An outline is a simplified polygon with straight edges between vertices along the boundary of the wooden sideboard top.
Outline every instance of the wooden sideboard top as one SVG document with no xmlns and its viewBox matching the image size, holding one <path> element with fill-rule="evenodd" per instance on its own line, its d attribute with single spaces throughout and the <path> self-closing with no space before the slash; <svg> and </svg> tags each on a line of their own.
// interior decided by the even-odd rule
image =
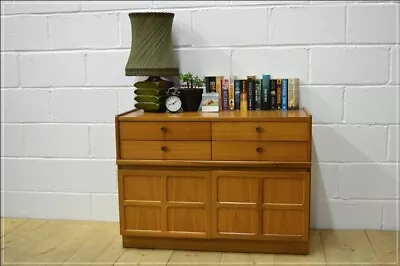
<svg viewBox="0 0 400 266">
<path fill-rule="evenodd" d="M 197 112 L 186 112 L 174 114 L 170 113 L 149 113 L 139 109 L 134 109 L 121 114 L 117 115 L 117 119 L 120 121 L 192 121 L 307 121 L 311 120 L 311 114 L 304 108 L 297 110 L 292 110 L 284 111 L 280 110 L 250 111 L 221 111 L 217 113 Z"/>
</svg>

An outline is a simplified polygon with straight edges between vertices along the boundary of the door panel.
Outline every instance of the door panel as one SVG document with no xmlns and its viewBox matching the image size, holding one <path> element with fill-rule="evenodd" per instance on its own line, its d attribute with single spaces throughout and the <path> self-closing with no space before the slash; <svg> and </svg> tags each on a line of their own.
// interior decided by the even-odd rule
<svg viewBox="0 0 400 266">
<path fill-rule="evenodd" d="M 301 210 L 286 210 L 272 209 L 268 209 L 263 211 L 263 235 L 282 236 L 303 236 L 303 220 L 304 212 Z"/>
<path fill-rule="evenodd" d="M 125 222 L 126 228 L 127 230 L 144 231 L 148 230 L 161 232 L 161 207 L 145 206 L 125 206 L 125 213 L 126 217 Z"/>
<path fill-rule="evenodd" d="M 200 177 L 192 176 L 167 176 L 167 201 L 188 202 L 206 202 L 207 193 L 206 188 L 207 184 L 206 183 L 207 180 L 203 177 L 199 176 Z"/>
<path fill-rule="evenodd" d="M 217 212 L 217 220 L 218 222 L 217 227 L 217 231 L 221 234 L 249 234 L 256 235 L 258 230 L 258 217 L 256 209 L 242 208 L 219 208 Z"/>
<path fill-rule="evenodd" d="M 256 203 L 258 198 L 258 180 L 255 178 L 249 178 L 235 177 L 237 176 L 231 177 L 222 176 L 217 179 L 217 185 L 218 189 L 217 192 L 217 196 L 218 202 L 229 202 Z"/>
<path fill-rule="evenodd" d="M 308 240 L 309 206 L 309 180 L 310 174 L 305 172 L 272 172 L 250 171 L 213 171 L 212 176 L 212 237 L 217 238 L 241 238 L 267 240 L 290 240 L 297 241 Z"/>
<path fill-rule="evenodd" d="M 210 193 L 211 189 L 211 180 L 209 171 L 182 171 L 160 170 L 135 170 L 119 169 L 120 210 L 121 232 L 128 235 L 141 235 L 148 236 L 210 238 L 211 233 L 211 197 Z"/>
<path fill-rule="evenodd" d="M 201 233 L 205 235 L 207 226 L 206 214 L 206 210 L 203 208 L 176 207 L 169 207 L 167 210 L 168 223 L 167 224 L 167 230 L 170 232 L 182 232 Z"/>
<path fill-rule="evenodd" d="M 267 178 L 263 180 L 263 203 L 270 203 L 293 204 L 304 204 L 304 179 L 294 178 Z"/>
</svg>

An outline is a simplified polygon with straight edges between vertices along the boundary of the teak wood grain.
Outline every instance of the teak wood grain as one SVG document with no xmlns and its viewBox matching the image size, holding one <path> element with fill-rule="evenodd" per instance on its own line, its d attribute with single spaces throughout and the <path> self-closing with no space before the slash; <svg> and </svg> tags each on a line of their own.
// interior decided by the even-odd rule
<svg viewBox="0 0 400 266">
<path fill-rule="evenodd" d="M 141 122 L 133 123 L 125 122 L 121 122 L 119 127 L 120 135 L 121 140 L 181 140 L 189 140 L 193 141 L 198 140 L 211 140 L 210 129 L 210 123 L 206 122 Z"/>
<path fill-rule="evenodd" d="M 122 183 L 121 189 L 123 209 L 120 213 L 120 219 L 124 221 L 124 234 L 130 235 L 153 236 L 198 237 L 207 237 L 210 233 L 210 219 L 209 215 L 211 207 L 209 191 L 210 183 L 210 175 L 208 171 L 175 171 L 167 170 L 163 171 L 151 170 L 120 170 L 119 182 Z"/>
<path fill-rule="evenodd" d="M 169 160 L 211 160 L 211 143 L 206 141 L 121 141 L 120 150 L 121 158 L 126 159 Z"/>
<path fill-rule="evenodd" d="M 307 161 L 308 157 L 308 142 L 271 142 L 263 141 L 265 142 L 237 141 L 212 141 L 212 159 L 219 161 L 227 160 L 234 161 L 269 161 L 292 162 L 302 162 Z"/>
<path fill-rule="evenodd" d="M 162 113 L 144 113 L 138 109 L 116 116 L 116 149 L 119 180 L 120 231 L 123 237 L 124 247 L 171 248 L 187 249 L 285 253 L 304 254 L 308 252 L 309 236 L 312 118 L 307 110 L 230 112 L 208 113 L 194 112 L 174 114 Z"/>
<path fill-rule="evenodd" d="M 290 122 L 299 121 L 307 121 L 312 117 L 305 109 L 282 111 L 278 110 L 262 111 L 222 111 L 217 113 L 195 112 L 186 112 L 174 114 L 166 113 L 146 113 L 141 110 L 134 109 L 118 116 L 118 121 L 154 121 L 158 122 L 173 121 L 183 122 L 196 121 L 215 121 L 219 122 L 224 121 L 228 121 L 232 122 L 237 121 L 286 121 Z"/>
<path fill-rule="evenodd" d="M 307 141 L 308 137 L 308 127 L 307 123 L 301 122 L 294 122 L 290 123 L 284 122 L 238 122 L 234 123 L 230 122 L 215 122 L 212 126 L 212 139 L 221 141 L 230 140 L 242 141 L 246 140 L 255 141 Z"/>
</svg>

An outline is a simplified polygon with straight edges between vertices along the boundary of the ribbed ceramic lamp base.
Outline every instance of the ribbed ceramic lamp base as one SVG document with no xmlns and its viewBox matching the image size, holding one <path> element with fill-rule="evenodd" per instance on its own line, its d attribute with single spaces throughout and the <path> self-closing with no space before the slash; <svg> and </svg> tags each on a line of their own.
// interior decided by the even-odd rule
<svg viewBox="0 0 400 266">
<path fill-rule="evenodd" d="M 165 112 L 166 110 L 165 105 L 166 91 L 174 85 L 173 82 L 159 78 L 161 77 L 151 76 L 146 80 L 137 82 L 133 85 L 137 88 L 135 91 L 136 97 L 134 98 L 136 102 L 135 107 L 143 110 L 146 112 Z"/>
</svg>

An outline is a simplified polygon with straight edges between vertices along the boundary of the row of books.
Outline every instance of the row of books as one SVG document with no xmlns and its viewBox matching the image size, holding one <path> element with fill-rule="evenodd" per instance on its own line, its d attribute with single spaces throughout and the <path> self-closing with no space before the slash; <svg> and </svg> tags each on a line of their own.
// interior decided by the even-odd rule
<svg viewBox="0 0 400 266">
<path fill-rule="evenodd" d="M 216 93 L 219 95 L 218 100 L 219 110 L 293 110 L 299 108 L 299 78 L 273 78 L 268 74 L 263 74 L 261 78 L 254 76 L 249 76 L 245 79 L 238 79 L 235 75 L 225 79 L 224 76 L 207 76 L 204 78 L 205 84 L 205 93 Z"/>
</svg>

